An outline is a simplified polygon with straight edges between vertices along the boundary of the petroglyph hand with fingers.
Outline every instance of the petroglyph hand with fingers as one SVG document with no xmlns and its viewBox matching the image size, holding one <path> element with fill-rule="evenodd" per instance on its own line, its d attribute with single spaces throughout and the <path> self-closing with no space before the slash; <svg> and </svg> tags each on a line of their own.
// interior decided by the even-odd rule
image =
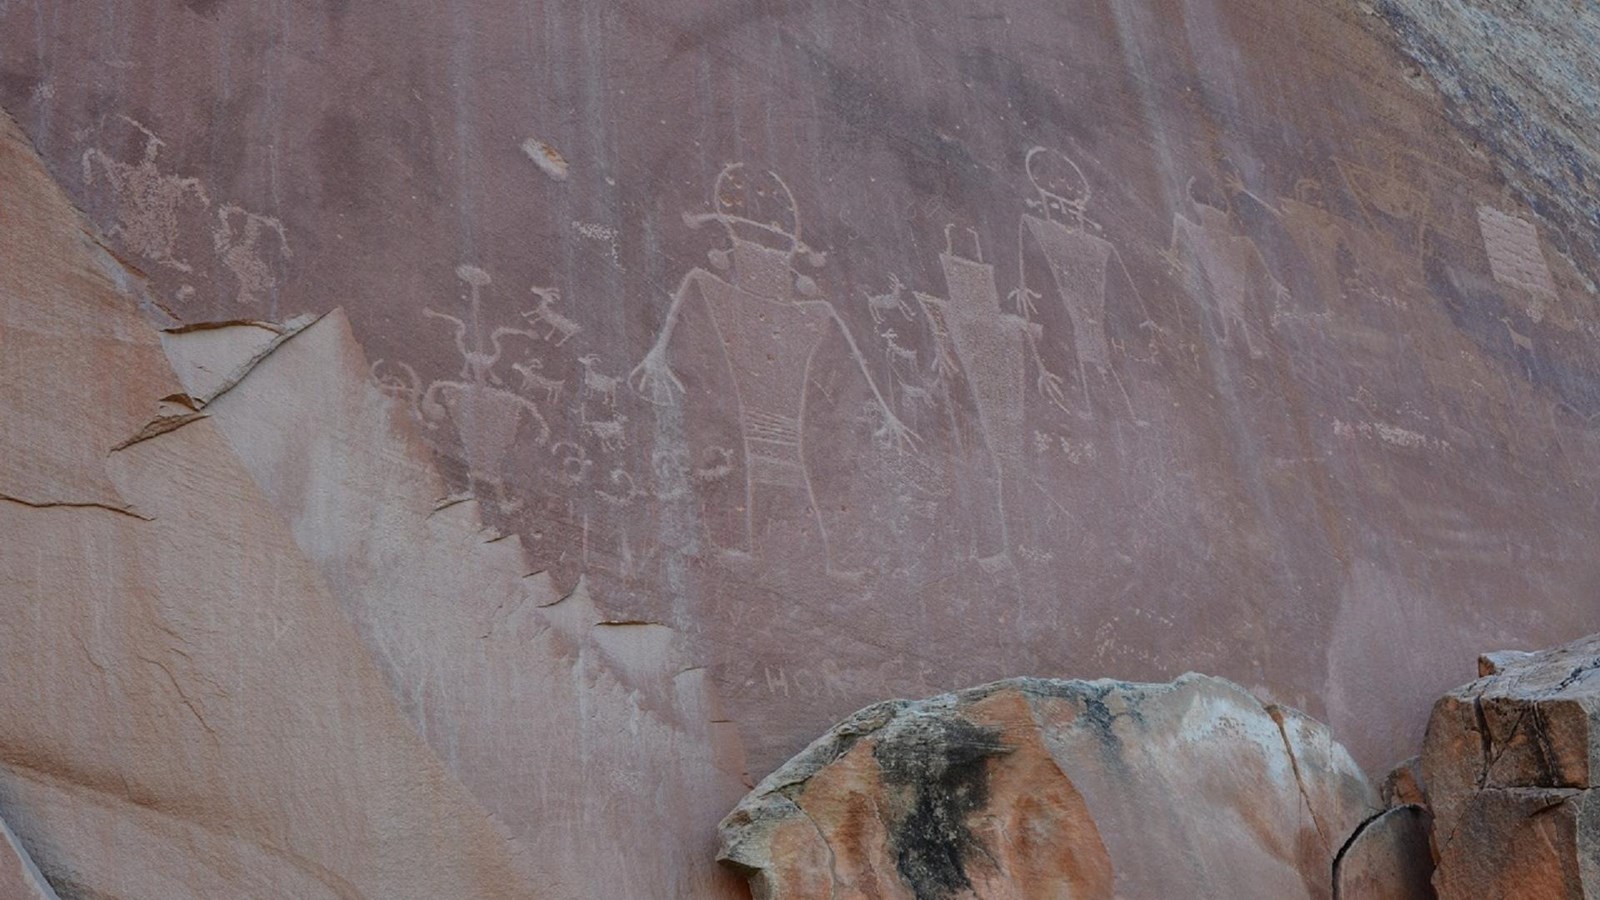
<svg viewBox="0 0 1600 900">
<path fill-rule="evenodd" d="M 628 381 L 640 396 L 658 405 L 670 405 L 673 401 L 673 391 L 680 395 L 686 392 L 684 385 L 667 363 L 666 339 L 670 337 L 670 329 L 664 329 L 661 340 L 630 373 Z M 677 306 L 675 301 L 673 309 Z"/>
</svg>

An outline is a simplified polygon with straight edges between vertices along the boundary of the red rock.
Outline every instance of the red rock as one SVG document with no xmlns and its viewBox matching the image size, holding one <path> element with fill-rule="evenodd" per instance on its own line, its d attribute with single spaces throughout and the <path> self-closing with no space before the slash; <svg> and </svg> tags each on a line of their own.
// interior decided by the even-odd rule
<svg viewBox="0 0 1600 900">
<path fill-rule="evenodd" d="M 1600 800 L 1595 799 L 1594 773 L 1600 769 L 1600 637 L 1592 637 L 1538 653 L 1495 654 L 1483 677 L 1439 699 L 1429 723 L 1422 763 L 1428 800 L 1435 817 L 1433 841 L 1439 864 L 1435 882 L 1443 900 L 1472 897 L 1582 898 L 1600 891 Z"/>
</svg>

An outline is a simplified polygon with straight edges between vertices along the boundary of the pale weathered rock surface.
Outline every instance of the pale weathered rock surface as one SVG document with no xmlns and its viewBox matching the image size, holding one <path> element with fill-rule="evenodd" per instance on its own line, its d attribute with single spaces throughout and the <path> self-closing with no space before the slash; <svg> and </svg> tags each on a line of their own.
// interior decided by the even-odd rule
<svg viewBox="0 0 1600 900">
<path fill-rule="evenodd" d="M 439 761 L 400 712 L 360 638 L 214 421 L 195 414 L 150 325 L 139 317 L 131 276 L 94 241 L 9 119 L 0 116 L 0 332 L 8 365 L 21 355 L 32 365 L 7 370 L 0 397 L 8 451 L 0 456 L 1 593 L 11 613 L 0 628 L 0 722 L 0 810 L 50 882 L 66 897 L 123 898 L 308 897 L 529 897 L 548 880 Z"/>
<path fill-rule="evenodd" d="M 1295 712 L 1264 705 L 1228 681 L 1190 674 L 1168 685 L 1016 679 L 918 702 L 896 701 L 869 707 L 839 725 L 763 782 L 722 823 L 724 859 L 748 873 L 757 898 L 876 897 L 1292 898 L 1332 896 L 1332 863 L 1346 836 L 1377 812 L 1378 795 L 1326 728 Z"/>
<path fill-rule="evenodd" d="M 1433 840 L 1439 866 L 1434 880 L 1441 898 L 1588 898 L 1600 893 L 1600 798 L 1593 775 L 1600 770 L 1600 635 L 1536 653 L 1497 654 L 1484 658 L 1484 677 L 1441 698 L 1430 719 L 1422 762 L 1426 793 L 1435 819 Z"/>
<path fill-rule="evenodd" d="M 60 900 L 57 895 L 5 822 L 0 818 L 0 896 L 10 900 Z"/>
</svg>

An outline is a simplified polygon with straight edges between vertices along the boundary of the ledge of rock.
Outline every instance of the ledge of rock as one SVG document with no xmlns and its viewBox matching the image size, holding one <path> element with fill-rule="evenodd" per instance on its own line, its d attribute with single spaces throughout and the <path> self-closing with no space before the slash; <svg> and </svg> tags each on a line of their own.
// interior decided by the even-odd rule
<svg viewBox="0 0 1600 900">
<path fill-rule="evenodd" d="M 759 900 L 854 896 L 923 898 L 990 897 L 1331 897 L 1333 860 L 1348 834 L 1380 810 L 1378 794 L 1326 727 L 1290 709 L 1264 705 L 1228 680 L 1190 674 L 1168 684 L 1014 679 L 918 702 L 892 701 L 870 707 L 845 720 L 760 784 L 722 823 L 723 859 L 747 874 Z"/>
</svg>

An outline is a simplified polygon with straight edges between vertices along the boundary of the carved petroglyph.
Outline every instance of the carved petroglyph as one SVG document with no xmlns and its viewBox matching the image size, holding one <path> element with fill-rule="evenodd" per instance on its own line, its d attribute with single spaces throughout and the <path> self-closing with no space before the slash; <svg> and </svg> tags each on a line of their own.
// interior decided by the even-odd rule
<svg viewBox="0 0 1600 900">
<path fill-rule="evenodd" d="M 939 256 L 947 284 L 948 300 L 918 292 L 915 296 L 925 313 L 936 340 L 935 370 L 944 379 L 958 371 L 964 373 L 976 404 L 980 430 L 989 449 L 995 472 L 999 548 L 981 558 L 1001 565 L 1009 558 L 1010 544 L 1006 497 L 1025 474 L 1027 367 L 1030 351 L 1041 372 L 1045 372 L 1034 342 L 1041 329 L 1022 316 L 1003 311 L 993 265 L 984 262 L 976 234 L 968 232 L 973 242 L 970 256 L 956 252 L 950 227 L 946 229 L 946 251 Z"/>
<path fill-rule="evenodd" d="M 880 325 L 884 324 L 889 313 L 898 312 L 902 317 L 911 318 L 915 311 L 906 298 L 904 286 L 897 274 L 890 274 L 889 279 L 889 289 L 885 294 L 875 295 L 864 292 L 869 312 L 875 324 Z"/>
<path fill-rule="evenodd" d="M 578 363 L 583 367 L 582 396 L 586 411 L 588 401 L 596 398 L 609 409 L 614 411 L 617 403 L 617 391 L 624 380 L 619 376 L 606 375 L 597 368 L 601 358 L 596 354 L 590 353 L 578 358 Z"/>
<path fill-rule="evenodd" d="M 103 182 L 108 185 L 116 208 L 115 220 L 106 230 L 132 252 L 160 266 L 182 273 L 195 273 L 195 265 L 178 255 L 192 227 L 198 233 L 213 201 L 200 179 L 162 172 L 160 154 L 165 142 L 152 130 L 126 115 L 118 118 L 144 138 L 142 156 L 137 163 L 124 162 L 98 147 L 87 148 L 80 159 L 86 188 Z M 233 202 L 217 205 L 215 221 L 209 225 L 211 244 L 217 261 L 237 282 L 234 301 L 253 306 L 279 287 L 278 274 L 292 256 L 286 228 L 279 219 L 248 210 Z M 180 301 L 191 301 L 199 292 L 192 284 L 179 285 L 174 296 Z M 179 214 L 188 206 L 196 207 L 196 217 Z"/>
<path fill-rule="evenodd" d="M 574 231 L 586 239 L 600 243 L 606 246 L 608 256 L 614 264 L 621 266 L 621 257 L 620 236 L 617 229 L 596 223 L 584 222 L 577 220 L 572 220 L 570 224 Z"/>
<path fill-rule="evenodd" d="M 237 302 L 253 305 L 277 286 L 262 241 L 264 235 L 274 235 L 278 254 L 287 259 L 292 256 L 284 227 L 279 220 L 248 211 L 231 203 L 218 207 L 218 225 L 213 234 L 214 247 L 224 265 L 239 282 Z"/>
<path fill-rule="evenodd" d="M 536 308 L 523 314 L 530 322 L 532 327 L 545 329 L 541 337 L 547 341 L 552 341 L 558 347 L 582 331 L 581 325 L 555 309 L 561 299 L 560 291 L 555 288 L 531 286 L 530 291 L 540 298 Z"/>
<path fill-rule="evenodd" d="M 625 425 L 628 418 L 624 415 L 619 415 L 612 419 L 605 421 L 585 421 L 582 426 L 585 431 L 598 439 L 603 450 L 609 453 L 615 453 L 627 446 Z"/>
<path fill-rule="evenodd" d="M 554 405 L 560 402 L 566 386 L 566 379 L 554 379 L 542 375 L 543 361 L 539 357 L 530 356 L 523 362 L 511 364 L 511 368 L 518 373 L 521 379 L 520 388 L 524 391 L 538 390 L 543 392 L 547 403 Z"/>
<path fill-rule="evenodd" d="M 189 198 L 209 207 L 211 201 L 199 179 L 163 173 L 157 160 L 165 142 L 143 124 L 122 115 L 121 120 L 139 131 L 145 138 L 142 158 L 136 163 L 127 163 L 112 156 L 97 147 L 86 150 L 82 156 L 83 176 L 86 186 L 94 186 L 98 175 L 109 183 L 117 207 L 116 222 L 109 230 L 110 235 L 119 239 L 132 251 L 161 265 L 183 272 L 192 271 L 192 266 L 175 255 L 179 232 L 178 209 Z"/>
<path fill-rule="evenodd" d="M 643 396 L 662 406 L 675 403 L 685 388 L 668 363 L 668 352 L 686 301 L 697 297 L 705 304 L 733 380 L 745 462 L 744 546 L 735 550 L 754 551 L 759 488 L 775 488 L 803 493 L 817 522 L 827 554 L 827 524 L 814 495 L 802 453 L 807 378 L 814 355 L 831 329 L 839 331 L 882 413 L 881 432 L 900 447 L 909 449 L 916 436 L 899 420 L 873 378 L 866 360 L 844 320 L 805 269 L 821 269 L 827 257 L 804 243 L 798 209 L 790 189 L 777 175 L 730 163 L 716 179 L 710 212 L 684 215 L 690 228 L 717 225 L 728 243 L 708 253 L 711 269 L 695 269 L 685 276 L 671 302 L 655 344 L 629 377 Z"/>
<path fill-rule="evenodd" d="M 1209 178 L 1195 177 L 1188 183 L 1189 216 L 1180 211 L 1174 214 L 1172 239 L 1166 255 L 1190 295 L 1202 306 L 1202 318 L 1208 322 L 1221 347 L 1241 346 L 1253 360 L 1265 357 L 1266 336 L 1260 329 L 1251 308 L 1260 305 L 1268 310 L 1262 321 L 1270 321 L 1271 315 L 1288 297 L 1288 291 L 1272 274 L 1254 241 L 1236 227 L 1228 194 Z"/>
<path fill-rule="evenodd" d="M 424 307 L 423 316 L 449 324 L 461 367 L 456 378 L 436 380 L 424 386 L 414 370 L 402 363 L 392 364 L 377 360 L 371 370 L 381 390 L 407 402 L 420 422 L 432 430 L 452 422 L 462 446 L 471 482 L 488 486 L 503 510 L 515 509 L 519 503 L 507 493 L 501 473 L 505 470 L 507 456 L 525 424 L 533 426 L 536 446 L 549 442 L 552 428 L 538 403 L 506 385 L 496 368 L 505 354 L 508 338 L 537 342 L 540 337 L 527 329 L 499 326 L 484 334 L 483 292 L 494 283 L 489 273 L 476 265 L 461 264 L 454 273 L 466 287 L 466 311 L 460 316 Z M 534 379 L 542 363 L 532 358 L 509 366 L 522 376 L 521 391 L 539 387 L 549 396 L 559 397 L 560 381 Z"/>
<path fill-rule="evenodd" d="M 1531 222 L 1488 206 L 1479 206 L 1478 221 L 1493 276 L 1500 284 L 1527 294 L 1527 315 L 1535 322 L 1543 320 L 1546 304 L 1557 299 L 1557 289 L 1539 241 L 1537 230 Z"/>
<path fill-rule="evenodd" d="M 1385 218 L 1398 225 L 1408 244 L 1420 257 L 1424 233 L 1429 226 L 1432 212 L 1431 193 L 1417 187 L 1400 155 L 1391 149 L 1369 151 L 1374 161 L 1365 163 L 1334 157 L 1333 161 L 1350 191 L 1354 195 L 1369 226 L 1377 230 L 1383 230 Z"/>
<path fill-rule="evenodd" d="M 1087 414 L 1090 408 L 1089 372 L 1093 372 L 1102 383 L 1115 386 L 1131 414 L 1132 404 L 1113 363 L 1112 347 L 1106 330 L 1108 280 L 1114 273 L 1126 282 L 1143 315 L 1142 302 L 1115 245 L 1089 231 L 1095 225 L 1086 216 L 1093 190 L 1077 164 L 1063 153 L 1043 147 L 1033 147 L 1025 157 L 1025 169 L 1037 196 L 1024 202 L 1033 212 L 1022 215 L 1019 227 L 1019 274 L 1015 295 L 1018 312 L 1031 319 L 1041 295 L 1028 284 L 1024 249 L 1030 237 L 1045 259 L 1072 330 L 1074 351 Z M 1057 382 L 1041 365 L 1040 388 L 1065 409 Z"/>
</svg>

